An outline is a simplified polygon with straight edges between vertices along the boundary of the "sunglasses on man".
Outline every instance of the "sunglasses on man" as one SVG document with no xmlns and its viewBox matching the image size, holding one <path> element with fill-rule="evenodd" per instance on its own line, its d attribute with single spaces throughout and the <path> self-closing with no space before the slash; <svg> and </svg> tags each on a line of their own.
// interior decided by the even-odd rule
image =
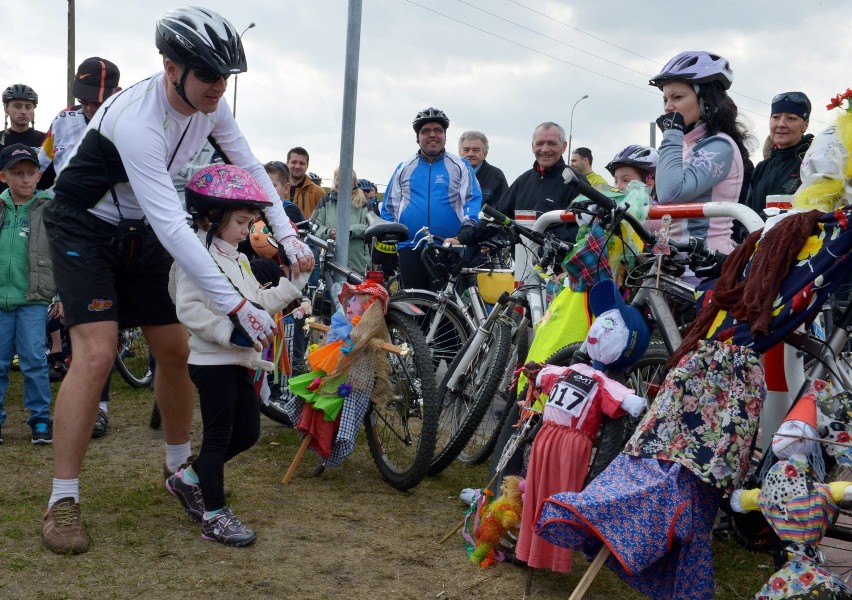
<svg viewBox="0 0 852 600">
<path fill-rule="evenodd" d="M 222 74 L 216 71 L 210 69 L 192 68 L 192 72 L 198 80 L 204 83 L 211 84 L 216 83 L 221 78 L 227 81 L 230 76 L 230 73 L 226 74 Z"/>
</svg>

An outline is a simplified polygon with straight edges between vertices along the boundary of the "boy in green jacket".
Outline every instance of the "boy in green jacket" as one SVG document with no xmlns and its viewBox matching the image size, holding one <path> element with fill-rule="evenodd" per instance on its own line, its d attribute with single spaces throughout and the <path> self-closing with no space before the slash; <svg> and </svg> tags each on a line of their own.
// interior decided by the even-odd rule
<svg viewBox="0 0 852 600">
<path fill-rule="evenodd" d="M 0 180 L 9 186 L 0 196 L 0 428 L 6 419 L 3 403 L 9 380 L 9 369 L 16 350 L 19 358 L 20 369 L 24 376 L 24 406 L 32 413 L 27 423 L 31 426 L 33 444 L 52 444 L 52 424 L 50 411 L 51 393 L 45 349 L 46 326 L 48 307 L 55 293 L 53 269 L 43 217 L 45 202 L 50 198 L 46 192 L 35 190 L 40 177 L 38 158 L 34 149 L 23 144 L 5 146 L 0 154 Z"/>
</svg>

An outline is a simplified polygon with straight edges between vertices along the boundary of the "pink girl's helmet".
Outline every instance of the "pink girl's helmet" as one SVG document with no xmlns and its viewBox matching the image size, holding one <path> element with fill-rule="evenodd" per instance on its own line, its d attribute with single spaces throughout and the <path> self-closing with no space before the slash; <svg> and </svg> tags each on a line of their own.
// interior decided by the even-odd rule
<svg viewBox="0 0 852 600">
<path fill-rule="evenodd" d="M 208 215 L 211 209 L 220 209 L 224 212 L 242 209 L 261 209 L 272 205 L 264 189 L 251 173 L 237 166 L 228 164 L 213 164 L 204 167 L 194 174 L 187 184 L 185 192 L 187 210 L 194 219 Z"/>
</svg>

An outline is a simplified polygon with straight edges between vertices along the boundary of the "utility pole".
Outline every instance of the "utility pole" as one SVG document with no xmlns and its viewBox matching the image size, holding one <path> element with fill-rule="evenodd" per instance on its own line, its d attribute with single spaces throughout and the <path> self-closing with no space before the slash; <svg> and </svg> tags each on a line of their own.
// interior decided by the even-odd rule
<svg viewBox="0 0 852 600">
<path fill-rule="evenodd" d="M 75 4 L 74 0 L 68 0 L 68 32 L 67 55 L 67 106 L 74 106 L 73 84 L 76 71 L 75 50 Z"/>
<path fill-rule="evenodd" d="M 232 114 L 235 119 L 236 116 L 237 95 L 238 75 L 240 74 L 235 74 L 234 79 L 234 90 L 233 99 Z M 257 25 L 252 21 L 242 32 L 239 36 L 241 41 L 244 34 L 250 29 L 255 27 Z"/>
<path fill-rule="evenodd" d="M 358 76 L 359 66 L 362 0 L 349 0 L 346 47 L 343 106 L 337 214 L 336 259 L 341 265 L 348 266 L 350 221 L 352 194 L 352 175 L 353 169 Z M 336 281 L 344 281 L 343 275 L 335 274 Z"/>
</svg>

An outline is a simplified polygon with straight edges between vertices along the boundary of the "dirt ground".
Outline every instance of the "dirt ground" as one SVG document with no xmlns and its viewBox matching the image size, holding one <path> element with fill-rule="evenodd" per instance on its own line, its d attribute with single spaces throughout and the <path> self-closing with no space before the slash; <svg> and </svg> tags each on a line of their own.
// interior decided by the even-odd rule
<svg viewBox="0 0 852 600">
<path fill-rule="evenodd" d="M 122 383 L 114 383 L 108 436 L 92 442 L 81 477 L 83 518 L 93 542 L 89 552 L 79 556 L 57 556 L 40 547 L 40 521 L 50 489 L 52 473 L 52 448 L 31 446 L 19 394 L 10 388 L 7 423 L 2 427 L 5 441 L 0 450 L 0 599 L 149 598 L 287 598 L 326 599 L 353 598 L 465 600 L 525 597 L 526 570 L 503 562 L 485 571 L 467 560 L 458 535 L 442 545 L 438 541 L 462 519 L 463 508 L 456 495 L 462 486 L 484 484 L 485 469 L 455 465 L 439 477 L 429 478 L 411 492 L 398 492 L 383 482 L 362 438 L 354 455 L 338 470 L 328 470 L 320 477 L 311 476 L 317 460 L 309 454 L 289 486 L 279 483 L 299 443 L 296 434 L 263 418 L 261 441 L 226 468 L 226 480 L 233 489 L 230 504 L 241 519 L 259 533 L 256 545 L 234 550 L 200 538 L 200 529 L 164 490 L 161 469 L 164 454 L 160 432 L 148 428 L 152 392 L 131 390 Z M 720 545 L 722 568 L 743 574 L 719 585 L 719 598 L 749 598 L 768 575 L 763 559 L 728 544 Z M 535 572 L 530 598 L 568 598 L 582 574 L 586 561 L 578 557 L 572 575 Z M 641 598 L 606 570 L 595 582 L 587 598 Z M 194 445 L 198 449 L 200 419 L 196 418 Z"/>
</svg>

